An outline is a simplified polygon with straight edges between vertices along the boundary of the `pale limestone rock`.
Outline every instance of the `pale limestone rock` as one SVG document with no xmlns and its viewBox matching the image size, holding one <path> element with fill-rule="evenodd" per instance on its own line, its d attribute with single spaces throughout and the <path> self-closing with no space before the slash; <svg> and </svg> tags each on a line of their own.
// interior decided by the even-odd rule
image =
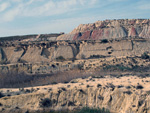
<svg viewBox="0 0 150 113">
<path fill-rule="evenodd" d="M 57 46 L 59 47 L 55 48 L 54 54 L 54 58 L 57 58 L 61 56 L 66 59 L 70 59 L 74 58 L 73 50 L 71 46 L 65 46 L 61 45 L 63 46 Z"/>
</svg>

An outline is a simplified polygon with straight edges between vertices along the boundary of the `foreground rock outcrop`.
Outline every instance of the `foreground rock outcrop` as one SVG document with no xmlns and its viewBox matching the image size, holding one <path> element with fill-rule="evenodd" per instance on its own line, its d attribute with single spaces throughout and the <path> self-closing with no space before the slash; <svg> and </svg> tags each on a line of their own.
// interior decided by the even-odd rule
<svg viewBox="0 0 150 113">
<path fill-rule="evenodd" d="M 45 109 L 61 110 L 70 109 L 68 110 L 78 109 L 86 106 L 91 107 L 98 107 L 102 108 L 103 107 L 108 109 L 112 112 L 119 113 L 149 113 L 150 111 L 149 107 L 150 105 L 150 97 L 149 93 L 150 89 L 149 86 L 150 78 L 141 78 L 134 76 L 128 75 L 128 77 L 115 78 L 110 76 L 104 76 L 107 78 L 94 78 L 90 77 L 86 79 L 76 79 L 67 84 L 61 84 L 45 86 L 21 89 L 20 90 L 16 89 L 2 89 L 0 90 L 5 96 L 1 98 L 0 97 L 0 102 L 1 106 L 0 107 L 1 113 L 10 112 L 19 110 L 26 111 L 37 111 Z M 47 103 L 43 103 L 45 100 L 45 98 Z"/>
</svg>

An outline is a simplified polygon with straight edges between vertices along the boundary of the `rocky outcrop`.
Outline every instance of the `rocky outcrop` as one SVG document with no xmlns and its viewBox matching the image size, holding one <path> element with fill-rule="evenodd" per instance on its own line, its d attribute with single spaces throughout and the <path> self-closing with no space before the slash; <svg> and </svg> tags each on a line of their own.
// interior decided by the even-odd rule
<svg viewBox="0 0 150 113">
<path fill-rule="evenodd" d="M 9 94 L 11 96 L 7 96 L 0 98 L 0 104 L 1 102 L 0 111 L 1 113 L 5 112 L 10 113 L 13 109 L 14 111 L 19 109 L 22 110 L 34 111 L 46 109 L 61 110 L 67 109 L 71 110 L 84 107 L 86 106 L 94 108 L 96 107 L 109 109 L 111 112 L 120 113 L 148 113 L 150 112 L 149 108 L 150 98 L 149 92 L 146 86 L 149 83 L 145 82 L 145 80 L 149 80 L 149 78 L 145 78 L 143 85 L 140 87 L 137 86 L 137 82 L 138 84 L 143 79 L 133 76 L 129 77 L 115 78 L 110 78 L 108 77 L 99 79 L 90 77 L 86 79 L 80 79 L 72 80 L 70 83 L 66 84 L 61 84 L 45 86 L 28 88 L 20 90 L 16 89 L 3 89 L 3 93 L 5 94 Z M 133 83 L 127 83 L 131 80 L 135 80 L 134 81 Z M 9 92 L 6 91 L 9 90 Z M 47 101 L 44 100 L 46 99 Z"/>
<path fill-rule="evenodd" d="M 30 73 L 47 73 L 59 71 L 63 71 L 68 69 L 72 69 L 78 66 L 76 65 L 81 63 L 77 62 L 79 63 L 72 63 L 68 65 L 68 63 L 65 63 L 70 61 L 79 60 L 98 59 L 105 58 L 105 59 L 110 58 L 114 58 L 135 57 L 141 57 L 142 54 L 146 52 L 148 55 L 150 52 L 150 42 L 148 38 L 147 40 L 141 39 L 134 40 L 136 39 L 132 40 L 111 40 L 91 41 L 68 41 L 46 42 L 31 43 L 31 44 L 20 43 L 20 45 L 15 44 L 1 46 L 0 52 L 1 62 L 0 61 L 1 67 L 1 72 L 7 72 L 10 70 L 16 70 L 16 71 L 20 70 Z M 54 64 L 59 62 L 63 65 Z M 63 61 L 67 61 L 66 62 L 61 62 Z"/>
<path fill-rule="evenodd" d="M 70 33 L 69 34 L 61 35 L 61 36 L 56 39 L 58 40 L 91 40 L 108 39 L 112 39 L 121 38 L 119 39 L 132 37 L 146 38 L 150 38 L 150 31 L 149 27 L 150 21 L 149 19 L 121 19 L 119 20 L 112 20 L 98 21 L 92 24 L 82 24 L 80 25 L 76 28 Z"/>
</svg>

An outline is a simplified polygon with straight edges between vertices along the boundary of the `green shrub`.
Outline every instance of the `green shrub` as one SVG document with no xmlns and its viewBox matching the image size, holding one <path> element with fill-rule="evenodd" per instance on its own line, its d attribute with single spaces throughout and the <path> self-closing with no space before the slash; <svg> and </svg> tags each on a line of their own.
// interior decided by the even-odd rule
<svg viewBox="0 0 150 113">
<path fill-rule="evenodd" d="M 90 59 L 93 58 L 105 58 L 107 56 L 99 55 L 90 55 L 89 59 L 90 57 Z"/>
<path fill-rule="evenodd" d="M 67 60 L 62 56 L 60 56 L 56 58 L 56 61 L 62 61 L 60 62 Z"/>
<path fill-rule="evenodd" d="M 46 99 L 41 100 L 40 105 L 42 107 L 50 107 L 51 105 L 52 104 L 50 99 L 48 98 L 44 98 Z"/>
<path fill-rule="evenodd" d="M 101 43 L 108 43 L 108 40 L 107 39 L 103 39 L 102 38 Z"/>
<path fill-rule="evenodd" d="M 54 81 L 50 84 L 56 84 L 58 83 Z"/>
<path fill-rule="evenodd" d="M 149 59 L 149 56 L 145 51 L 141 56 L 142 59 Z"/>
<path fill-rule="evenodd" d="M 138 85 L 137 84 L 136 89 L 142 89 L 145 88 L 141 85 Z"/>
<path fill-rule="evenodd" d="M 4 97 L 4 96 L 0 91 L 0 98 Z"/>
</svg>

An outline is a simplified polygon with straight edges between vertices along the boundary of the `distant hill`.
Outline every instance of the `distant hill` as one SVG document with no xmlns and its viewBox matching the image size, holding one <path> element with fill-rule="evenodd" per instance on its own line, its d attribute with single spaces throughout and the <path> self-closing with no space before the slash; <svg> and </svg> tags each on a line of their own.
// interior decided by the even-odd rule
<svg viewBox="0 0 150 113">
<path fill-rule="evenodd" d="M 88 24 L 81 24 L 70 33 L 68 34 L 62 35 L 57 38 L 57 40 L 92 40 L 107 39 L 124 38 L 150 38 L 150 20 L 148 19 L 120 19 L 118 20 L 110 20 L 98 21 L 94 23 Z"/>
<path fill-rule="evenodd" d="M 37 34 L 29 35 L 15 36 L 4 37 L 0 37 L 0 41 L 10 41 L 19 40 L 17 41 L 22 40 L 28 39 L 31 40 L 29 39 L 36 40 L 38 39 L 39 40 L 44 40 L 45 38 L 45 41 L 48 37 L 48 39 L 53 37 L 57 37 L 56 38 L 61 35 L 65 33 L 52 33 L 50 34 L 38 34 L 40 35 Z"/>
</svg>

